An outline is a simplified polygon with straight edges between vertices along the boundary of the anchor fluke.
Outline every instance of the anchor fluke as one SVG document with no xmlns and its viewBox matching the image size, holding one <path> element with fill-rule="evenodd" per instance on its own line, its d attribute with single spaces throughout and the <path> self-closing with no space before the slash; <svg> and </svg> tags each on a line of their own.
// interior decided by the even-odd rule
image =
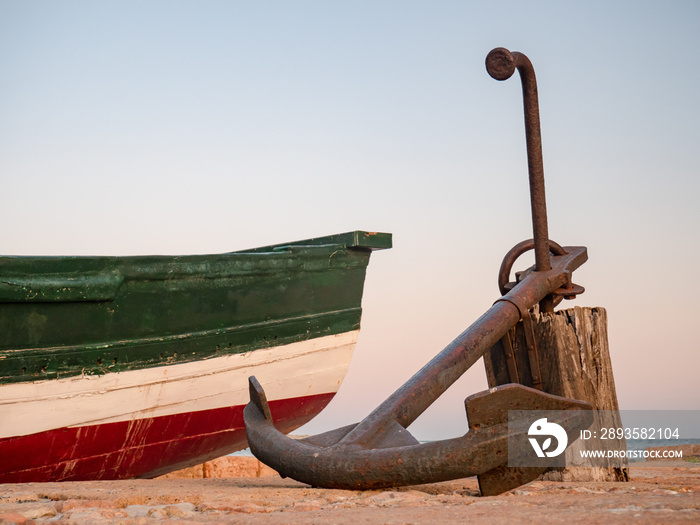
<svg viewBox="0 0 700 525">
<path fill-rule="evenodd" d="M 560 420 L 556 422 L 566 430 L 569 442 L 575 441 L 580 431 L 589 427 L 593 422 L 593 414 L 591 404 L 582 401 L 556 396 L 517 384 L 508 384 L 490 390 L 491 394 L 487 395 L 483 391 L 464 400 L 470 427 L 508 423 L 508 414 L 509 410 L 526 411 L 561 411 Z M 549 469 L 549 466 L 537 467 L 509 467 L 505 463 L 477 476 L 482 496 L 494 496 L 530 482 Z M 532 449 L 525 438 L 527 433 L 526 426 L 514 424 L 511 429 L 511 440 L 508 452 L 512 455 L 532 454 Z M 513 430 L 519 435 L 516 439 L 512 437 Z"/>
</svg>

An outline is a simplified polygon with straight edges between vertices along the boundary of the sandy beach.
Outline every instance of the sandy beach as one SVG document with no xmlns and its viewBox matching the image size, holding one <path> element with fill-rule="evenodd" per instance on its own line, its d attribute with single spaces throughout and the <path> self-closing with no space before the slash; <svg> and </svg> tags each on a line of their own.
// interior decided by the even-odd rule
<svg viewBox="0 0 700 525">
<path fill-rule="evenodd" d="M 289 524 L 331 523 L 344 524 L 375 523 L 398 524 L 421 523 L 565 523 L 608 524 L 612 522 L 637 523 L 700 523 L 700 468 L 683 461 L 664 462 L 663 466 L 641 464 L 630 468 L 631 481 L 627 483 L 567 483 L 538 481 L 497 497 L 480 497 L 476 478 L 387 490 L 359 491 L 316 489 L 256 467 L 254 458 L 232 461 L 245 465 L 235 473 L 206 465 L 154 480 L 140 480 L 10 484 L 0 487 L 0 523 L 105 523 L 134 524 L 165 523 L 256 523 Z M 238 477 L 211 477 L 218 475 L 234 475 Z"/>
</svg>

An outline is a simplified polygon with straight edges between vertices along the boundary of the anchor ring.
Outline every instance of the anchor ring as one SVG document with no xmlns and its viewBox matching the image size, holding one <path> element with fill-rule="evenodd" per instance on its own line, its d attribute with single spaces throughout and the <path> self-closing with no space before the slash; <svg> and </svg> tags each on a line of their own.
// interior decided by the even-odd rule
<svg viewBox="0 0 700 525">
<path fill-rule="evenodd" d="M 498 284 L 501 295 L 506 295 L 509 290 L 508 286 L 511 269 L 516 260 L 524 253 L 535 248 L 535 244 L 534 239 L 529 239 L 521 242 L 516 245 L 505 255 L 500 267 L 498 275 Z M 568 253 L 556 242 L 549 240 L 549 250 L 552 255 L 564 255 Z"/>
</svg>

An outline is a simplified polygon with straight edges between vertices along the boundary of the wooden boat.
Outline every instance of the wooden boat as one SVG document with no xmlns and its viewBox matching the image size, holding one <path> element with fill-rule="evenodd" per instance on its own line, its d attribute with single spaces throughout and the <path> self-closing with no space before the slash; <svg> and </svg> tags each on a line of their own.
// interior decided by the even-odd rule
<svg viewBox="0 0 700 525">
<path fill-rule="evenodd" d="M 0 257 L 0 483 L 152 477 L 202 462 L 247 447 L 242 410 L 249 400 L 247 378 L 255 374 L 267 391 L 277 428 L 287 433 L 309 421 L 331 401 L 345 375 L 359 330 L 365 274 L 371 251 L 391 247 L 391 234 L 355 232 L 219 255 L 111 257 Z"/>
</svg>

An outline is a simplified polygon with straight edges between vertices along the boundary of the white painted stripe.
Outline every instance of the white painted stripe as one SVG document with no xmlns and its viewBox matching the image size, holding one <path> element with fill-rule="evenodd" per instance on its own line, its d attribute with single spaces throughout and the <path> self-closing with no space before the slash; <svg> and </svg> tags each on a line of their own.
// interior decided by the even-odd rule
<svg viewBox="0 0 700 525">
<path fill-rule="evenodd" d="M 83 376 L 0 386 L 0 437 L 21 436 L 63 427 L 93 425 L 241 405 L 249 402 L 248 377 L 254 374 L 265 389 L 268 400 L 273 400 L 337 392 L 348 368 L 359 330 L 265 349 L 193 362 L 94 376 Z"/>
</svg>

